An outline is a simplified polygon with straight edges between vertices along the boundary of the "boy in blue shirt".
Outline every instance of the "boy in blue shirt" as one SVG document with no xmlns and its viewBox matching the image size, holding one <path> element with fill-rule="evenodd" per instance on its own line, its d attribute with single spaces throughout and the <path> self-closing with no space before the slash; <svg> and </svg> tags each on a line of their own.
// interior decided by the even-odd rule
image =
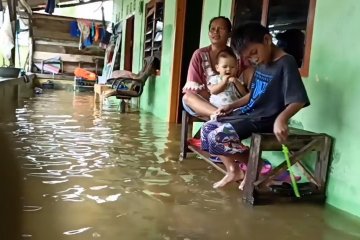
<svg viewBox="0 0 360 240">
<path fill-rule="evenodd" d="M 213 155 L 218 155 L 223 162 L 227 170 L 225 177 L 213 185 L 214 188 L 222 187 L 231 182 L 240 180 L 245 177 L 235 160 L 247 163 L 248 159 L 248 154 L 242 152 L 233 144 L 249 137 L 252 133 L 259 132 L 273 132 L 281 143 L 287 140 L 288 132 L 288 121 L 293 116 L 302 108 L 309 105 L 309 100 L 296 63 L 295 59 L 273 44 L 268 29 L 259 24 L 248 24 L 238 28 L 233 31 L 232 36 L 233 49 L 245 60 L 249 61 L 256 66 L 255 72 L 252 80 L 250 93 L 237 101 L 233 103 L 218 109 L 217 114 L 217 121 L 210 121 L 204 124 L 201 132 L 202 148 Z"/>
</svg>

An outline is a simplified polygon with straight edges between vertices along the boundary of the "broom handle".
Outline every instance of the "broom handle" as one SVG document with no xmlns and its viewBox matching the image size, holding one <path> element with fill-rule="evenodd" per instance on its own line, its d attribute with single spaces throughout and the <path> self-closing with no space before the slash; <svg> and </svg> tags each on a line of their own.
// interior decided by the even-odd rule
<svg viewBox="0 0 360 240">
<path fill-rule="evenodd" d="M 296 197 L 300 198 L 300 195 L 293 171 L 291 168 L 291 164 L 289 154 L 289 150 L 286 145 L 282 144 L 282 150 L 284 154 L 287 164 L 288 169 L 289 171 L 292 184 L 293 189 Z"/>
</svg>

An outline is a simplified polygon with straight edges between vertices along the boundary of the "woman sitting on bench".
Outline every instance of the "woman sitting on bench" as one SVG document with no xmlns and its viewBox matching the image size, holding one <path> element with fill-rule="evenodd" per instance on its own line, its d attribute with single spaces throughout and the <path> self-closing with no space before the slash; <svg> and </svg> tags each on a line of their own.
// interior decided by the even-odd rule
<svg viewBox="0 0 360 240">
<path fill-rule="evenodd" d="M 210 119 L 210 116 L 216 112 L 217 108 L 208 102 L 210 95 L 208 85 L 209 78 L 218 74 L 215 69 L 216 60 L 218 53 L 228 48 L 227 43 L 230 36 L 232 26 L 230 20 L 225 17 L 219 16 L 210 20 L 209 29 L 209 36 L 211 43 L 211 45 L 207 47 L 201 48 L 195 51 L 190 62 L 186 84 L 183 88 L 184 95 L 182 100 L 184 109 L 191 115 L 205 119 Z M 244 70 L 244 66 L 239 66 L 239 74 Z M 248 79 L 250 78 L 244 75 L 244 79 Z"/>
</svg>

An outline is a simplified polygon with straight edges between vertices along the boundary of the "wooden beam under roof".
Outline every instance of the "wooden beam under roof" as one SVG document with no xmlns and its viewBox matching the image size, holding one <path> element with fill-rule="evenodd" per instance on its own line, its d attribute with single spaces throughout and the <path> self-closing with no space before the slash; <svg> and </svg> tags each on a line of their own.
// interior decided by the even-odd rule
<svg viewBox="0 0 360 240">
<path fill-rule="evenodd" d="M 107 0 L 91 0 L 87 2 L 81 1 L 77 2 L 79 3 L 75 3 L 72 1 L 60 1 L 61 4 L 57 3 L 56 6 L 56 8 L 61 8 L 72 7 L 82 5 L 90 4 L 91 3 L 98 2 L 109 1 Z M 32 4 L 32 9 L 33 11 L 37 11 L 45 9 L 46 5 L 42 2 L 37 5 L 33 6 Z M 36 1 L 38 0 L 34 0 Z"/>
</svg>

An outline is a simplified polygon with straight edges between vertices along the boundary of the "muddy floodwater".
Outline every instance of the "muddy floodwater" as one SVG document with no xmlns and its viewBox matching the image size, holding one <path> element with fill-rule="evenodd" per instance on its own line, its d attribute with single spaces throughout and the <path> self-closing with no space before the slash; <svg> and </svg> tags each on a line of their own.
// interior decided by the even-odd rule
<svg viewBox="0 0 360 240">
<path fill-rule="evenodd" d="M 89 93 L 76 93 L 65 91 L 52 91 L 26 100 L 10 113 L 0 124 L 13 142 L 23 174 L 23 193 L 22 238 L 34 240 L 88 240 L 93 239 L 116 240 L 135 240 L 139 239 L 160 240 L 176 239 L 186 240 L 207 239 L 278 240 L 351 240 L 360 239 L 360 221 L 330 207 L 307 204 L 287 204 L 281 203 L 264 206 L 248 207 L 242 203 L 241 194 L 235 184 L 220 190 L 213 190 L 212 183 L 222 177 L 220 173 L 201 160 L 193 156 L 183 162 L 178 161 L 179 151 L 180 125 L 171 125 L 143 112 L 120 114 L 115 107 L 101 110 L 93 106 L 93 95 Z"/>
</svg>

